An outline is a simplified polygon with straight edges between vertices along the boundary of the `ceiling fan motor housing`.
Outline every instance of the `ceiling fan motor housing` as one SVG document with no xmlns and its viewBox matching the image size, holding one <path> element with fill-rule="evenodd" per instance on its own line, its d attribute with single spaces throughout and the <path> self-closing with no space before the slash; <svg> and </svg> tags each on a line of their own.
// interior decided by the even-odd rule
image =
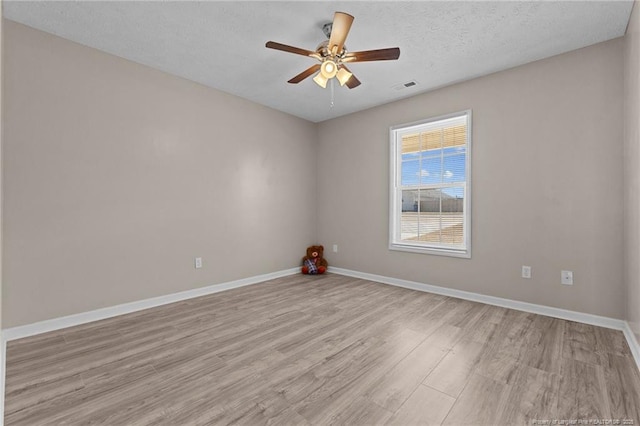
<svg viewBox="0 0 640 426">
<path fill-rule="evenodd" d="M 321 42 L 316 49 L 316 52 L 323 58 L 331 58 L 337 62 L 342 59 L 346 55 L 347 51 L 347 46 L 343 45 L 342 51 L 337 53 L 336 55 L 333 55 L 331 51 L 329 51 L 328 45 L 330 40 L 326 40 Z"/>
</svg>

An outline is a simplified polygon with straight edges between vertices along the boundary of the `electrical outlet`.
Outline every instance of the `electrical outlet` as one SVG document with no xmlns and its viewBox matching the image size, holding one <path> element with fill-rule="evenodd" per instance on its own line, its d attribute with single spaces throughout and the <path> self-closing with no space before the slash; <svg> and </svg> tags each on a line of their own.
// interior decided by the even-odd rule
<svg viewBox="0 0 640 426">
<path fill-rule="evenodd" d="M 198 269 L 202 268 L 203 264 L 202 262 L 202 258 L 200 257 L 196 257 L 195 260 L 194 264 L 196 269 Z"/>
<path fill-rule="evenodd" d="M 531 277 L 532 270 L 530 266 L 527 266 L 523 265 L 522 268 L 522 273 L 521 271 L 522 278 L 528 279 L 532 278 Z"/>
<path fill-rule="evenodd" d="M 561 284 L 566 285 L 573 285 L 573 273 L 572 271 L 562 270 L 561 273 Z"/>
<path fill-rule="evenodd" d="M 339 245 L 335 244 L 333 246 L 333 252 L 336 253 L 338 252 L 338 246 Z"/>
</svg>

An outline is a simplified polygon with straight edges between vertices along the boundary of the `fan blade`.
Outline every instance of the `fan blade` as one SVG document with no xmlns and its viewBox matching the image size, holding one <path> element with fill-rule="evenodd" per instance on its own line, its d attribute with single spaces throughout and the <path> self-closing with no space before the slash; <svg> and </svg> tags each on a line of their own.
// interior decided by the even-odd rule
<svg viewBox="0 0 640 426">
<path fill-rule="evenodd" d="M 347 71 L 351 73 L 352 74 L 348 81 L 345 83 L 348 88 L 352 89 L 360 85 L 361 83 L 351 71 L 343 64 L 341 66 Z"/>
<path fill-rule="evenodd" d="M 311 51 L 279 43 L 271 41 L 268 41 L 265 46 L 268 48 L 274 49 L 305 56 L 312 56 L 316 55 L 316 52 Z"/>
<path fill-rule="evenodd" d="M 361 62 L 370 61 L 393 60 L 397 60 L 400 55 L 400 49 L 396 47 L 397 48 L 390 48 L 356 52 L 348 52 L 342 60 L 344 62 Z"/>
<path fill-rule="evenodd" d="M 319 70 L 320 70 L 321 65 L 319 64 L 315 64 L 299 74 L 294 77 L 287 82 L 289 83 L 296 84 L 305 79 Z"/>
<path fill-rule="evenodd" d="M 342 12 L 335 12 L 328 46 L 328 50 L 334 54 L 340 54 L 348 34 L 354 18 L 353 16 Z"/>
</svg>

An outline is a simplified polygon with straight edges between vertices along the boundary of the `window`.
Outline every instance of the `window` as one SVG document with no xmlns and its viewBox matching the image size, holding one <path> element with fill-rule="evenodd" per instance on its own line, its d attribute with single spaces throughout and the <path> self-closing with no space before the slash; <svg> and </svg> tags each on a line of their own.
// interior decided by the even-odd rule
<svg viewBox="0 0 640 426">
<path fill-rule="evenodd" d="M 470 242 L 470 184 L 471 110 L 409 124 L 392 127 L 390 133 L 391 156 L 390 189 L 390 249 L 462 257 L 471 257 Z"/>
</svg>

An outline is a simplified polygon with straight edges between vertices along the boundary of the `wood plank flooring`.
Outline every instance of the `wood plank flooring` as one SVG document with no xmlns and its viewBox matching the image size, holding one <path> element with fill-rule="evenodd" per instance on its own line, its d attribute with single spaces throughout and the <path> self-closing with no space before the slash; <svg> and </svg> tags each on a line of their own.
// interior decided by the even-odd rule
<svg viewBox="0 0 640 426">
<path fill-rule="evenodd" d="M 438 425 L 532 425 L 535 421 L 573 420 L 579 421 L 608 420 L 640 425 L 640 376 L 622 332 L 432 294 L 424 293 L 327 273 L 323 276 L 292 276 L 7 343 L 5 425 L 152 425 L 261 424 Z"/>
</svg>

